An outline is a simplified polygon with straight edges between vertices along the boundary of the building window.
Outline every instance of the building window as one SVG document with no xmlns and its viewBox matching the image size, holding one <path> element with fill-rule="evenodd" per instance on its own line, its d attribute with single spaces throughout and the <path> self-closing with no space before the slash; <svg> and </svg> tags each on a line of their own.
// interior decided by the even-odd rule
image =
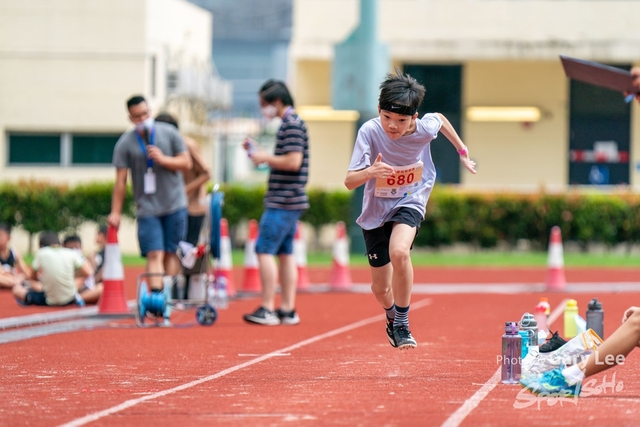
<svg viewBox="0 0 640 427">
<path fill-rule="evenodd" d="M 120 134 L 73 134 L 69 133 L 55 134 L 25 133 L 11 132 L 7 134 L 8 145 L 8 166 L 28 166 L 47 165 L 64 167 L 69 166 L 89 166 L 94 165 L 98 166 L 111 165 L 113 151 Z"/>
<path fill-rule="evenodd" d="M 111 134 L 107 135 L 85 134 L 72 134 L 72 151 L 71 162 L 73 165 L 86 164 L 111 164 L 112 160 L 113 152 L 116 143 L 120 135 L 115 135 Z"/>
<path fill-rule="evenodd" d="M 12 133 L 8 135 L 8 145 L 9 149 L 8 162 L 10 165 L 33 164 L 44 164 L 59 165 L 61 161 L 61 134 L 40 134 Z"/>
</svg>

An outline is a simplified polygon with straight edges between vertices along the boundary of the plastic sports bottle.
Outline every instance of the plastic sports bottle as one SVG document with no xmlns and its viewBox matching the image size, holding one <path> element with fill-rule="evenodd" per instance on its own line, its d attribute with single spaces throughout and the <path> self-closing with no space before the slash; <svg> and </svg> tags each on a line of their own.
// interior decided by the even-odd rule
<svg viewBox="0 0 640 427">
<path fill-rule="evenodd" d="M 546 322 L 548 325 L 548 318 L 550 314 L 551 311 L 549 302 L 547 297 L 541 297 L 540 300 L 539 304 L 541 304 L 545 309 L 545 314 L 547 317 L 547 322 Z"/>
<path fill-rule="evenodd" d="M 208 278 L 207 285 L 207 302 L 209 306 L 215 307 L 216 305 L 216 282 L 215 278 L 213 274 L 210 274 Z"/>
<path fill-rule="evenodd" d="M 224 276 L 220 275 L 216 280 L 216 298 L 217 308 L 225 309 L 228 308 L 228 297 L 227 284 L 227 280 Z"/>
<path fill-rule="evenodd" d="M 531 349 L 535 347 L 537 351 L 538 341 L 537 339 L 538 335 L 537 324 L 533 316 L 529 313 L 525 313 L 522 317 L 519 324 L 519 333 L 523 341 L 521 351 L 521 357 L 524 359 Z"/>
<path fill-rule="evenodd" d="M 505 384 L 518 384 L 520 379 L 521 371 L 521 352 L 522 340 L 518 332 L 517 322 L 506 322 L 505 327 L 505 332 L 502 338 L 502 354 L 501 381 Z"/>
<path fill-rule="evenodd" d="M 588 303 L 588 307 L 586 313 L 586 328 L 591 329 L 598 334 L 600 338 L 604 339 L 604 312 L 602 308 L 602 303 L 597 300 L 599 299 L 595 298 Z"/>
<path fill-rule="evenodd" d="M 545 308 L 542 304 L 538 303 L 535 308 L 534 313 L 534 318 L 537 324 L 538 332 L 538 345 L 544 342 L 548 334 L 547 317 L 545 313 Z"/>
<path fill-rule="evenodd" d="M 564 337 L 567 341 L 573 338 L 578 334 L 578 329 L 575 318 L 578 313 L 578 308 L 577 301 L 573 299 L 569 299 L 566 304 L 564 314 Z"/>
</svg>

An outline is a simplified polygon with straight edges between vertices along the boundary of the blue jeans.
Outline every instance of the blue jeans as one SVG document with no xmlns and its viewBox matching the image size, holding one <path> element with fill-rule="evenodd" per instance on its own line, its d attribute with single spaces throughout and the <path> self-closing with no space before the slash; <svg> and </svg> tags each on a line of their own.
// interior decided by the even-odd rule
<svg viewBox="0 0 640 427">
<path fill-rule="evenodd" d="M 138 240 L 142 256 L 146 256 L 148 252 L 155 251 L 161 251 L 175 253 L 178 247 L 178 243 L 185 238 L 187 227 L 187 210 L 184 208 L 175 212 L 162 216 L 157 217 L 153 216 L 139 217 L 137 221 L 138 223 Z"/>
<path fill-rule="evenodd" d="M 283 254 L 290 255 L 293 253 L 293 241 L 296 231 L 297 223 L 303 212 L 302 210 L 288 210 L 267 208 L 264 212 L 260 220 L 258 237 L 255 250 L 257 254 L 264 254 L 279 255 Z"/>
</svg>

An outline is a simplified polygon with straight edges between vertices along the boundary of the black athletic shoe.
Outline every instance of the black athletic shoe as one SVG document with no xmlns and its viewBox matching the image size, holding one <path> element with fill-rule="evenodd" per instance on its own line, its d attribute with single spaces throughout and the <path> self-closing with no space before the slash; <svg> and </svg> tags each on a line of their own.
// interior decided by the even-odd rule
<svg viewBox="0 0 640 427">
<path fill-rule="evenodd" d="M 559 333 L 556 331 L 547 341 L 539 347 L 539 353 L 546 353 L 554 351 L 558 349 L 568 342 L 557 334 Z"/>
<path fill-rule="evenodd" d="M 391 320 L 387 319 L 386 324 L 386 332 L 389 342 L 392 347 L 397 347 L 397 343 L 396 343 L 393 331 L 393 320 Z"/>
<path fill-rule="evenodd" d="M 406 349 L 413 348 L 417 347 L 417 343 L 413 337 L 412 337 L 411 333 L 408 328 L 404 325 L 400 325 L 393 328 L 393 333 L 396 344 L 399 349 Z"/>
<path fill-rule="evenodd" d="M 285 325 L 296 325 L 300 323 L 300 319 L 295 310 L 295 309 L 287 312 L 282 310 L 279 307 L 276 311 L 276 314 L 280 321 L 280 324 Z"/>
<path fill-rule="evenodd" d="M 244 315 L 243 317 L 246 322 L 252 323 L 271 326 L 281 324 L 280 320 L 276 313 L 265 308 L 261 306 L 257 310 L 252 313 Z"/>
</svg>

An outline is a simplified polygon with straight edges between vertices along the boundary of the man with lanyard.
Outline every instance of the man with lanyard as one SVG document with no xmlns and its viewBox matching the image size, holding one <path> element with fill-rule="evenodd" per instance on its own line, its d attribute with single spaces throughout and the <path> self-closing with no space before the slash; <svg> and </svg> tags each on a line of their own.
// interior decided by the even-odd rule
<svg viewBox="0 0 640 427">
<path fill-rule="evenodd" d="M 111 212 L 107 220 L 108 224 L 117 228 L 120 224 L 128 174 L 130 169 L 137 217 L 138 239 L 141 253 L 146 259 L 146 273 L 164 273 L 173 277 L 180 272 L 180 263 L 176 253 L 179 241 L 183 240 L 186 232 L 187 216 L 187 203 L 181 171 L 191 168 L 191 160 L 181 137 L 175 127 L 165 123 L 154 123 L 148 104 L 142 96 L 133 96 L 127 102 L 130 121 L 135 125 L 135 129 L 125 132 L 116 143 L 113 156 L 113 164 L 116 168 L 116 182 L 113 190 Z M 160 276 L 149 277 L 148 285 L 152 292 L 161 291 L 163 286 Z"/>
</svg>

